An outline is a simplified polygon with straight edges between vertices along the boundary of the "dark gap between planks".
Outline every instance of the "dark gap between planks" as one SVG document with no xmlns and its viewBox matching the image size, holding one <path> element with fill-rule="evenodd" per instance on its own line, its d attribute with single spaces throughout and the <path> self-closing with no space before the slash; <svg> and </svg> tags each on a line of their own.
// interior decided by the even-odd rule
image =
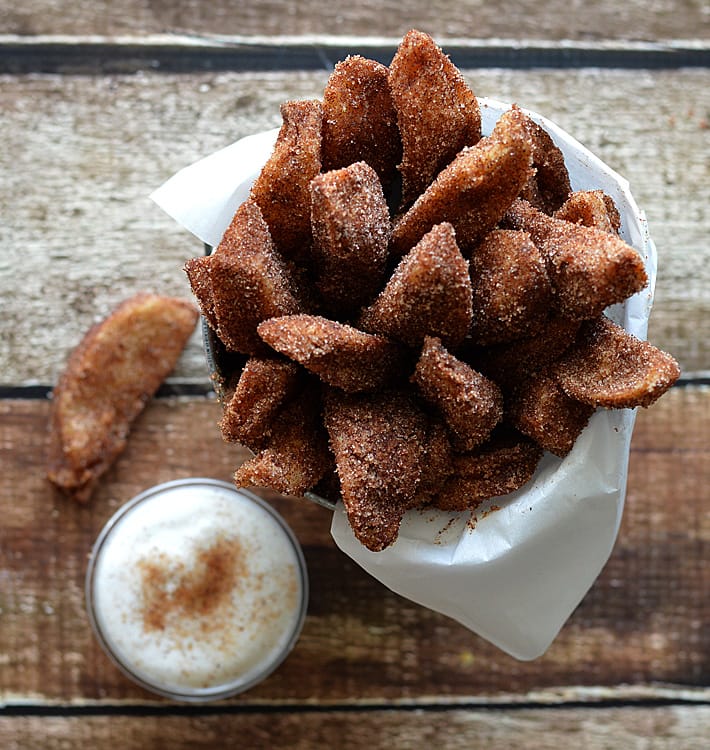
<svg viewBox="0 0 710 750">
<path fill-rule="evenodd" d="M 105 41 L 13 39 L 0 42 L 0 73 L 13 74 L 43 73 L 80 74 L 129 74 L 147 70 L 169 73 L 220 71 L 247 72 L 329 70 L 346 55 L 359 54 L 389 64 L 395 51 L 395 45 L 363 44 L 357 45 L 292 43 L 268 45 L 205 41 L 201 44 L 139 42 L 127 43 Z M 688 43 L 600 46 L 515 44 L 456 46 L 442 42 L 445 51 L 459 68 L 496 68 L 519 69 L 544 68 L 571 69 L 592 67 L 630 69 L 675 69 L 685 67 L 710 67 L 710 47 Z"/>
</svg>

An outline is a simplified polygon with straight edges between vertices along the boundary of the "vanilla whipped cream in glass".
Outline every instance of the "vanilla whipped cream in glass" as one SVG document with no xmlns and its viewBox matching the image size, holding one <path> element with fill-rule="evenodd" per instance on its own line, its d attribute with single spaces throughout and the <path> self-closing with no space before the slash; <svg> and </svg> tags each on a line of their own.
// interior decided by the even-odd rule
<svg viewBox="0 0 710 750">
<path fill-rule="evenodd" d="M 255 495 L 224 482 L 208 479 L 187 479 L 157 485 L 129 501 L 109 520 L 94 545 L 87 570 L 86 594 L 89 619 L 100 644 L 117 666 L 138 684 L 158 694 L 182 701 L 206 701 L 224 698 L 243 691 L 264 679 L 283 661 L 298 639 L 305 617 L 308 595 L 307 571 L 300 545 L 283 519 L 268 504 Z"/>
</svg>

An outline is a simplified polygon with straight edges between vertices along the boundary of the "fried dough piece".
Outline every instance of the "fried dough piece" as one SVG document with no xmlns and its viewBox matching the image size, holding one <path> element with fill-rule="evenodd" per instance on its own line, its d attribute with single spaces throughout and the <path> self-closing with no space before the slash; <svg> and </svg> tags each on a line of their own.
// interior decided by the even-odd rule
<svg viewBox="0 0 710 750">
<path fill-rule="evenodd" d="M 562 389 L 572 398 L 591 405 L 609 408 L 633 408 L 639 406 L 647 407 L 667 391 L 680 376 L 680 369 L 674 358 L 645 341 L 640 340 L 604 316 L 584 323 L 574 344 L 554 367 L 553 372 Z"/>
<path fill-rule="evenodd" d="M 235 484 L 239 487 L 253 486 L 268 487 L 286 495 L 301 496 L 306 492 L 313 489 L 331 466 L 331 457 L 328 449 L 327 438 L 320 415 L 320 401 L 316 389 L 308 389 L 302 394 L 287 403 L 279 414 L 268 445 L 239 467 L 234 476 Z"/>
<path fill-rule="evenodd" d="M 503 344 L 495 345 L 479 351 L 471 357 L 472 365 L 499 385 L 505 394 L 509 393 L 531 376 L 559 359 L 574 341 L 581 323 L 556 315 L 547 321 L 540 332 L 530 337 Z"/>
<path fill-rule="evenodd" d="M 453 228 L 450 224 L 444 223 L 433 227 L 400 262 L 384 289 L 371 305 L 361 313 L 359 324 L 364 330 L 390 337 L 416 348 L 420 347 L 426 335 L 439 336 L 451 350 L 457 348 L 465 338 L 471 323 L 471 284 L 467 262 L 459 251 Z"/>
<path fill-rule="evenodd" d="M 400 391 L 350 395 L 330 390 L 325 401 L 325 421 L 340 480 L 342 498 L 349 521 L 355 535 L 364 546 L 373 551 L 382 550 L 396 540 L 403 515 L 413 503 L 421 480 L 423 463 L 426 457 L 427 419 L 408 395 Z"/>
<path fill-rule="evenodd" d="M 437 174 L 450 163 L 462 148 L 476 144 L 481 139 L 481 116 L 477 99 L 465 82 L 462 75 L 429 35 L 412 29 L 405 35 L 389 67 L 389 82 L 403 148 L 402 161 L 399 167 L 402 178 L 402 207 L 410 205 L 429 185 Z"/>
<path fill-rule="evenodd" d="M 577 438 L 589 421 L 594 411 L 594 407 L 568 397 L 551 374 L 544 372 L 533 376 L 521 385 L 507 406 L 507 416 L 511 423 L 522 433 L 533 439 L 546 450 L 561 458 L 565 457 L 571 450 Z"/>
<path fill-rule="evenodd" d="M 98 481 L 124 449 L 132 423 L 175 365 L 198 320 L 198 310 L 183 300 L 146 293 L 140 293 L 120 304 L 104 321 L 92 327 L 71 355 L 53 393 L 50 418 L 50 438 L 47 477 L 55 486 L 77 501 L 87 502 Z"/>
<path fill-rule="evenodd" d="M 527 231 L 546 259 L 548 272 L 555 294 L 556 303 L 561 313 L 568 317 L 583 320 L 597 318 L 608 305 L 623 301 L 643 288 L 648 282 L 642 258 L 636 250 L 616 236 L 596 228 L 575 224 L 543 214 L 525 201 L 516 200 L 504 217 L 506 224 Z"/>
<path fill-rule="evenodd" d="M 577 191 L 571 194 L 562 206 L 552 214 L 555 218 L 589 227 L 593 227 L 612 234 L 618 234 L 620 227 L 620 215 L 611 197 L 600 190 L 592 190 L 588 191 Z"/>
<path fill-rule="evenodd" d="M 471 451 L 487 440 L 493 429 L 501 420 L 503 413 L 503 398 L 499 386 L 447 352 L 438 338 L 426 337 L 423 348 L 412 378 L 425 400 L 440 413 L 451 432 L 454 447 L 461 451 Z"/>
<path fill-rule="evenodd" d="M 503 430 L 474 453 L 454 456 L 454 473 L 443 486 L 433 503 L 434 507 L 446 511 L 462 511 L 475 509 L 482 501 L 507 494 L 521 488 L 533 477 L 543 453 L 542 448 L 532 440 L 510 431 Z"/>
<path fill-rule="evenodd" d="M 323 172 L 341 168 L 362 160 L 374 169 L 385 187 L 391 182 L 396 173 L 396 166 L 401 157 L 402 149 L 396 114 L 390 93 L 387 67 L 375 61 L 356 55 L 337 63 L 325 87 L 323 99 L 322 164 Z"/>
<path fill-rule="evenodd" d="M 201 256 L 194 258 L 188 259 L 185 264 L 184 269 L 188 277 L 191 288 L 200 308 L 202 314 L 210 327 L 216 331 L 218 325 L 215 311 L 210 270 L 210 260 L 209 256 Z"/>
<path fill-rule="evenodd" d="M 567 199 L 571 192 L 569 175 L 561 150 L 556 146 L 548 133 L 528 116 L 525 116 L 525 123 L 532 142 L 532 161 L 535 171 L 521 191 L 520 196 L 545 213 L 551 214 L 561 206 Z"/>
<path fill-rule="evenodd" d="M 295 363 L 269 358 L 251 357 L 244 366 L 233 394 L 225 406 L 219 427 L 225 440 L 240 443 L 255 451 L 265 446 L 271 437 L 274 418 L 286 400 L 293 395 L 298 379 L 299 368 Z"/>
<path fill-rule="evenodd" d="M 371 301 L 383 283 L 391 228 L 387 204 L 376 172 L 362 160 L 345 168 L 324 173 L 313 179 L 310 186 L 311 198 L 311 218 L 314 241 L 313 251 L 316 285 L 321 294 L 324 308 L 339 316 L 347 317 L 363 305 Z"/>
<path fill-rule="evenodd" d="M 294 315 L 270 319 L 260 324 L 258 328 L 259 336 L 274 349 L 299 363 L 329 384 L 348 392 L 375 390 L 384 386 L 399 375 L 405 364 L 404 352 L 399 346 L 383 337 L 366 333 L 350 326 L 318 316 L 308 315 Z"/>
<path fill-rule="evenodd" d="M 321 136 L 323 113 L 321 102 L 317 100 L 288 101 L 280 106 L 283 122 L 273 152 L 257 178 L 251 190 L 251 197 L 260 208 L 278 252 L 287 260 L 307 261 L 310 255 L 311 235 L 309 182 L 321 171 Z"/>
<path fill-rule="evenodd" d="M 267 226 L 255 202 L 247 200 L 237 210 L 217 249 L 209 258 L 209 266 L 218 336 L 229 350 L 251 355 L 267 351 L 255 330 L 261 321 L 271 317 L 298 313 L 303 311 L 294 282 L 285 264 L 274 248 Z"/>
<path fill-rule="evenodd" d="M 528 233 L 511 230 L 494 230 L 488 234 L 472 254 L 470 261 L 470 274 L 472 281 L 472 323 L 470 333 L 472 342 L 483 345 L 511 341 L 539 331 L 548 317 L 552 299 L 552 292 L 544 260 Z"/>
<path fill-rule="evenodd" d="M 464 254 L 468 254 L 479 241 L 497 224 L 527 181 L 531 173 L 531 145 L 524 116 L 519 110 L 511 109 L 502 115 L 490 136 L 483 138 L 473 147 L 464 149 L 442 172 L 395 225 L 390 250 L 401 256 L 411 248 L 435 225 L 442 222 L 450 222 L 454 227 L 458 244 Z"/>
</svg>

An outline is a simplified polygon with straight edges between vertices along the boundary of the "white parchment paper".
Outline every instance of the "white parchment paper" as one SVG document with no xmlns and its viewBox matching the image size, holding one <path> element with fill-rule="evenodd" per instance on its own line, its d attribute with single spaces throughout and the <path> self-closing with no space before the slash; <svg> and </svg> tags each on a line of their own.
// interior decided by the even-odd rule
<svg viewBox="0 0 710 750">
<path fill-rule="evenodd" d="M 605 565 L 615 542 L 623 510 L 629 450 L 635 414 L 631 410 L 601 411 L 596 413 L 564 461 L 546 453 L 533 480 L 522 489 L 478 508 L 474 524 L 470 513 L 455 514 L 438 511 L 411 511 L 405 516 L 397 542 L 382 552 L 372 553 L 355 540 L 341 504 L 336 508 L 330 530 L 338 547 L 391 590 L 422 605 L 448 615 L 518 659 L 532 659 L 543 654 Z M 216 247 L 239 204 L 247 197 L 251 184 L 271 152 L 278 130 L 271 130 L 241 140 L 180 171 L 150 196 L 159 206 L 202 241 Z M 622 218 L 621 236 L 643 256 L 650 282 L 647 288 L 607 313 L 640 339 L 646 336 L 656 274 L 656 252 L 644 216 L 635 203 L 627 182 L 561 129 L 541 115 L 527 112 L 548 131 L 565 156 L 573 190 L 602 189 L 613 198 Z M 483 134 L 489 134 L 498 118 L 510 105 L 481 97 Z"/>
</svg>

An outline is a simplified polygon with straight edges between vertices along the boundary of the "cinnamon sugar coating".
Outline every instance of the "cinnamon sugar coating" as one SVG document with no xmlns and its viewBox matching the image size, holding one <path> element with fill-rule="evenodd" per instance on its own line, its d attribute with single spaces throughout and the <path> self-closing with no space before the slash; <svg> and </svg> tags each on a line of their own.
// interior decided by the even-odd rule
<svg viewBox="0 0 710 750">
<path fill-rule="evenodd" d="M 208 258 L 218 336 L 228 349 L 246 354 L 258 354 L 267 350 L 256 332 L 257 324 L 268 318 L 301 312 L 303 308 L 297 296 L 297 290 L 285 264 L 275 250 L 266 224 L 256 204 L 249 199 L 239 207 L 215 252 Z"/>
<path fill-rule="evenodd" d="M 462 75 L 429 35 L 413 29 L 405 35 L 389 67 L 389 82 L 403 148 L 402 161 L 399 167 L 402 178 L 402 207 L 408 206 L 427 188 L 437 174 L 450 163 L 462 148 L 476 144 L 481 139 L 481 117 L 477 99 L 465 82 Z"/>
<path fill-rule="evenodd" d="M 323 173 L 310 182 L 311 204 L 311 218 L 314 242 L 313 251 L 316 285 L 320 293 L 323 307 L 337 316 L 347 317 L 375 296 L 384 280 L 391 227 L 388 208 L 377 173 L 362 160 L 345 168 Z"/>
<path fill-rule="evenodd" d="M 444 223 L 433 227 L 400 262 L 384 289 L 370 307 L 362 311 L 358 324 L 365 330 L 393 338 L 415 348 L 420 347 L 426 335 L 439 336 L 449 348 L 454 349 L 464 340 L 471 323 L 471 283 L 468 270 L 468 263 L 460 253 L 452 226 Z"/>
<path fill-rule="evenodd" d="M 350 326 L 318 316 L 303 314 L 270 319 L 260 324 L 258 328 L 259 336 L 275 350 L 304 366 L 327 383 L 348 392 L 366 391 L 381 388 L 400 375 L 405 365 L 405 357 L 402 348 L 383 337 L 366 333 Z"/>
<path fill-rule="evenodd" d="M 679 366 L 673 357 L 645 341 L 640 340 L 604 316 L 584 323 L 574 344 L 552 370 L 561 387 L 570 397 L 591 405 L 609 408 L 633 408 L 639 406 L 647 407 L 667 391 L 680 376 Z"/>
<path fill-rule="evenodd" d="M 611 197 L 600 190 L 591 190 L 587 191 L 577 191 L 571 194 L 562 206 L 553 213 L 555 218 L 589 227 L 593 227 L 612 234 L 618 234 L 620 227 L 620 215 Z"/>
<path fill-rule="evenodd" d="M 497 224 L 530 176 L 532 148 L 523 115 L 519 110 L 512 109 L 502 115 L 490 136 L 483 138 L 473 147 L 464 149 L 438 176 L 407 212 L 395 225 L 392 237 L 392 251 L 399 255 L 405 254 L 436 224 L 449 221 L 454 227 L 459 246 L 465 255 Z"/>
<path fill-rule="evenodd" d="M 426 451 L 427 419 L 408 395 L 400 391 L 384 391 L 374 394 L 346 395 L 331 389 L 325 399 L 325 422 L 336 463 L 344 506 L 354 534 L 364 546 L 373 551 L 380 551 L 395 541 L 403 515 L 413 503 L 421 480 Z"/>
<path fill-rule="evenodd" d="M 323 114 L 321 102 L 317 100 L 288 101 L 280 106 L 283 122 L 273 152 L 254 183 L 250 195 L 262 212 L 277 250 L 287 261 L 292 259 L 307 262 L 310 254 L 311 236 L 309 182 L 321 171 L 321 137 Z"/>
<path fill-rule="evenodd" d="M 235 482 L 238 487 L 254 486 L 271 488 L 286 495 L 301 496 L 315 486 L 331 466 L 331 459 L 320 413 L 320 403 L 316 389 L 308 389 L 285 405 L 278 415 L 268 445 L 241 465 L 234 475 Z"/>
<path fill-rule="evenodd" d="M 543 453 L 542 448 L 535 442 L 512 431 L 502 431 L 475 452 L 456 456 L 454 460 L 454 472 L 445 483 L 433 503 L 434 507 L 446 511 L 462 511 L 474 509 L 484 500 L 508 494 L 524 486 L 533 476 Z"/>
<path fill-rule="evenodd" d="M 524 114 L 526 128 L 532 143 L 532 162 L 534 169 L 534 173 L 520 192 L 519 197 L 524 199 L 543 212 L 551 214 L 561 206 L 567 199 L 571 192 L 569 175 L 562 152 L 554 143 L 550 135 L 539 125 L 528 116 Z"/>
<path fill-rule="evenodd" d="M 362 160 L 373 168 L 384 185 L 388 185 L 396 174 L 396 167 L 401 157 L 402 149 L 396 114 L 390 93 L 387 67 L 375 61 L 356 55 L 337 63 L 325 87 L 323 99 L 322 163 L 323 172 L 341 168 Z"/>
<path fill-rule="evenodd" d="M 623 301 L 643 288 L 648 282 L 643 261 L 638 252 L 615 235 L 599 229 L 571 223 L 542 213 L 525 201 L 517 200 L 506 214 L 506 224 L 527 231 L 546 259 L 549 276 L 554 290 L 556 303 L 561 313 L 571 318 L 590 319 L 597 317 L 609 305 Z"/>
<path fill-rule="evenodd" d="M 470 333 L 473 342 L 482 345 L 511 341 L 539 331 L 548 317 L 552 299 L 552 292 L 544 260 L 527 232 L 508 230 L 494 230 L 488 234 L 473 252 L 470 261 L 470 273 L 472 281 L 472 322 Z"/>
<path fill-rule="evenodd" d="M 533 439 L 546 450 L 561 458 L 565 457 L 571 450 L 577 438 L 589 421 L 594 411 L 594 407 L 571 398 L 561 389 L 554 377 L 545 372 L 533 376 L 521 384 L 507 406 L 507 416 L 512 424 L 522 433 Z"/>
<path fill-rule="evenodd" d="M 294 392 L 298 379 L 299 368 L 295 363 L 269 358 L 251 357 L 244 366 L 233 394 L 225 405 L 220 425 L 221 432 L 225 440 L 242 444 L 254 451 L 265 446 L 271 436 L 274 418 L 283 404 Z"/>
<path fill-rule="evenodd" d="M 188 278 L 192 291 L 198 303 L 201 312 L 208 324 L 215 331 L 218 326 L 214 305 L 214 301 L 210 269 L 210 261 L 209 256 L 201 256 L 194 258 L 188 259 L 185 264 L 184 269 Z"/>
<path fill-rule="evenodd" d="M 452 434 L 453 443 L 457 450 L 470 451 L 482 444 L 489 436 L 503 416 L 503 399 L 499 386 L 447 352 L 438 338 L 427 337 L 412 378 L 422 395 L 441 415 Z"/>
</svg>

